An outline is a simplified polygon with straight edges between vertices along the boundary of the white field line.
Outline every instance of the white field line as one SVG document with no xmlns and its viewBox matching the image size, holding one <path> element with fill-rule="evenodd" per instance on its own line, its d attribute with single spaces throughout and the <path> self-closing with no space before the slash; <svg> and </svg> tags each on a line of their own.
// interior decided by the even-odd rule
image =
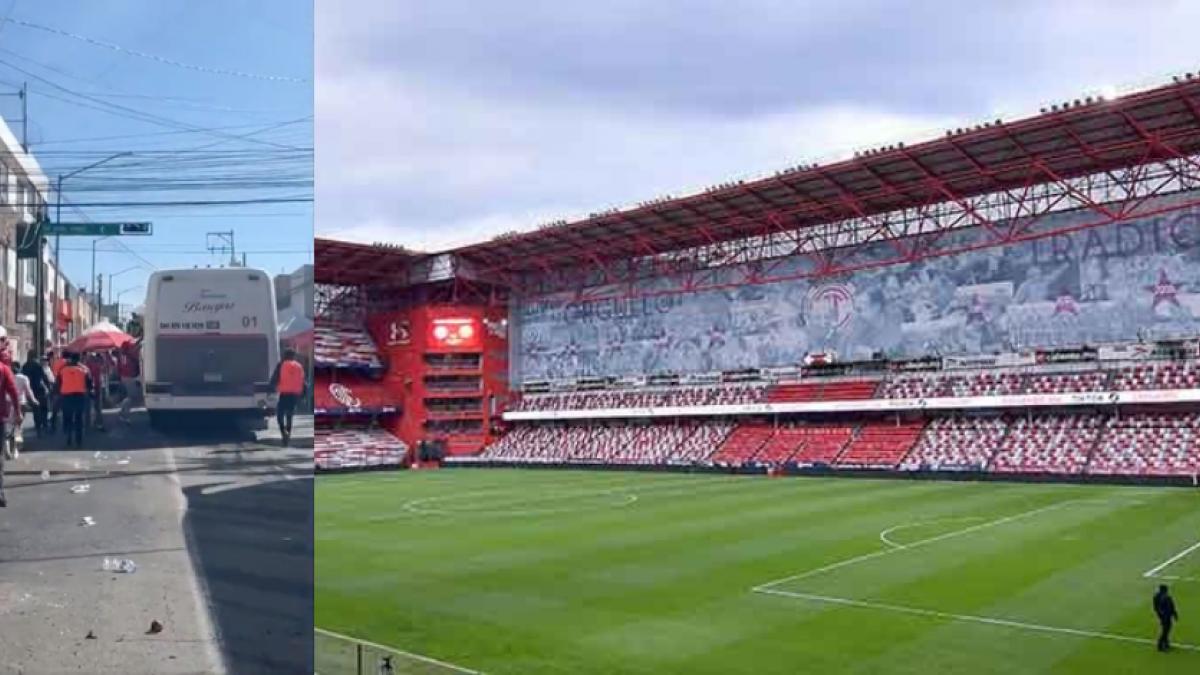
<svg viewBox="0 0 1200 675">
<path fill-rule="evenodd" d="M 500 516 L 546 514 L 579 512 L 585 510 L 599 510 L 624 507 L 639 501 L 641 495 L 657 494 L 661 492 L 682 491 L 693 493 L 699 488 L 731 486 L 733 482 L 714 482 L 702 485 L 688 484 L 683 481 L 667 480 L 648 484 L 643 481 L 623 481 L 616 483 L 601 484 L 591 487 L 581 483 L 577 489 L 559 490 L 550 489 L 554 494 L 516 501 L 516 504 L 575 499 L 586 497 L 625 493 L 623 501 L 605 504 L 597 507 L 582 508 L 575 506 L 555 508 L 465 510 L 425 507 L 429 502 L 452 503 L 464 497 L 491 495 L 503 498 L 509 496 L 522 496 L 529 493 L 529 489 L 518 486 L 507 486 L 503 488 L 493 488 L 451 495 L 437 495 L 408 501 L 401 506 L 402 510 L 412 513 L 427 515 Z M 395 516 L 385 516 L 371 519 L 375 521 L 392 520 Z M 636 493 L 630 488 L 637 488 Z"/>
<path fill-rule="evenodd" d="M 842 560 L 820 567 L 793 575 L 766 582 L 750 589 L 755 592 L 764 592 L 770 588 L 784 583 L 814 576 L 826 572 L 891 554 L 916 548 L 1029 517 L 1074 503 L 1077 500 L 1068 500 L 1046 506 L 993 520 L 908 544 L 902 547 L 888 548 Z"/>
<path fill-rule="evenodd" d="M 1181 559 L 1185 557 L 1192 552 L 1200 548 L 1200 542 L 1197 542 L 1164 562 L 1144 573 L 1143 577 L 1147 578 L 1154 577 L 1161 571 Z"/>
<path fill-rule="evenodd" d="M 484 675 L 481 671 L 473 670 L 429 657 L 417 654 L 393 647 L 349 636 L 320 628 L 314 626 L 314 631 L 321 634 L 354 643 L 358 643 L 384 651 L 398 654 L 425 663 L 438 666 L 469 675 Z"/>
<path fill-rule="evenodd" d="M 1102 639 L 1148 645 L 1156 644 L 1155 640 L 1131 636 L 1024 622 L 999 618 L 961 614 L 897 605 L 834 597 L 769 589 L 754 589 L 761 593 L 859 608 L 881 610 L 920 616 L 1042 632 L 1071 635 L 1079 637 Z M 1173 643 L 1173 647 L 1189 651 L 1200 652 L 1200 645 Z"/>
<path fill-rule="evenodd" d="M 958 517 L 954 518 L 945 518 L 907 523 L 893 526 L 882 531 L 879 535 L 881 542 L 890 547 L 902 549 L 908 547 L 909 545 L 897 543 L 891 540 L 888 535 L 898 530 L 905 529 L 930 524 L 945 522 L 957 522 L 977 520 L 982 520 L 982 517 Z"/>
</svg>

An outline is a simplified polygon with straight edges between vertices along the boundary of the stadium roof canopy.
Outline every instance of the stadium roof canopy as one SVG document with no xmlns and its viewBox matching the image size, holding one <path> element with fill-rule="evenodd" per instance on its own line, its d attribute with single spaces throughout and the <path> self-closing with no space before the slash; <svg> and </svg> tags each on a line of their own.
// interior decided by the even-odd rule
<svg viewBox="0 0 1200 675">
<path fill-rule="evenodd" d="M 1007 123 L 998 121 L 907 147 L 902 144 L 827 166 L 811 166 L 682 198 L 647 203 L 630 210 L 609 212 L 578 221 L 511 235 L 453 250 L 453 254 L 468 262 L 479 274 L 524 275 L 648 256 L 819 225 L 1015 189 L 1164 160 L 1182 159 L 1200 152 L 1200 80 L 1189 76 L 1166 86 L 1112 99 L 1078 101 L 1044 110 L 1040 115 Z"/>
<path fill-rule="evenodd" d="M 314 277 L 316 283 L 327 284 L 360 285 L 403 277 L 404 273 L 414 261 L 424 258 L 426 254 L 414 252 L 401 247 L 378 244 L 360 244 L 316 237 L 314 251 Z"/>
<path fill-rule="evenodd" d="M 777 173 L 772 177 L 730 184 L 688 197 L 661 199 L 628 210 L 604 212 L 573 223 L 562 223 L 438 253 L 418 253 L 396 246 L 356 244 L 325 239 L 316 240 L 315 271 L 317 283 L 411 285 L 453 280 L 454 285 L 483 282 L 534 295 L 579 284 L 597 269 L 606 278 L 624 262 L 755 239 L 819 237 L 820 228 L 861 220 L 878 220 L 882 215 L 913 209 L 927 217 L 933 205 L 953 205 L 971 221 L 997 232 L 996 241 L 1005 244 L 1007 236 L 977 206 L 979 198 L 999 193 L 1013 206 L 1012 213 L 1036 216 L 1028 200 L 1037 199 L 1035 186 L 1054 183 L 1067 202 L 1113 215 L 1095 204 L 1147 189 L 1151 194 L 1200 184 L 1200 78 L 1190 75 L 1165 86 L 1107 100 L 1080 99 L 1046 109 L 1036 116 L 1010 122 L 996 121 L 964 130 L 948 131 L 944 137 L 906 147 L 901 143 L 827 166 L 812 165 Z M 1166 187 L 1162 172 L 1131 169 L 1175 162 L 1173 187 Z M 1104 180 L 1080 188 L 1078 181 L 1106 175 L 1113 196 L 1105 198 Z M 680 289 L 696 289 L 690 278 Z"/>
</svg>

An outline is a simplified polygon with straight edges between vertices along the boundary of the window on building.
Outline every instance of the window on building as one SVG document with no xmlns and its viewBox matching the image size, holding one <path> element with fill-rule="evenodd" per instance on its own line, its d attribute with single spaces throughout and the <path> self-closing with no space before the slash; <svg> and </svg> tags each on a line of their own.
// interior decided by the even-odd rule
<svg viewBox="0 0 1200 675">
<path fill-rule="evenodd" d="M 9 170 L 7 166 L 0 161 L 0 204 L 7 204 L 9 200 L 8 180 Z"/>
</svg>

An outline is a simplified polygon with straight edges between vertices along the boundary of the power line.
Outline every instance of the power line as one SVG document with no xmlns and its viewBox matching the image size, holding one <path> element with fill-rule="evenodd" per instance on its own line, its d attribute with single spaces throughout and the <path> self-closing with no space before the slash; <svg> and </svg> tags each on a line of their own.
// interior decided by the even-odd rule
<svg viewBox="0 0 1200 675">
<path fill-rule="evenodd" d="M 122 207 L 159 207 L 182 206 L 216 206 L 258 204 L 299 203 L 312 203 L 314 200 L 312 196 L 302 197 L 266 198 L 235 200 L 202 200 L 178 201 L 116 202 L 74 203 L 78 207 L 99 208 Z"/>
<path fill-rule="evenodd" d="M 116 44 L 99 40 L 52 27 L 16 19 L 8 19 L 8 23 L 65 37 L 128 55 L 152 60 L 163 64 L 210 74 L 226 75 L 259 80 L 305 84 L 309 84 L 310 80 L 286 76 L 266 75 L 190 64 L 124 47 Z"/>
<path fill-rule="evenodd" d="M 33 93 L 61 100 L 68 103 L 102 111 L 110 114 L 170 128 L 197 130 L 218 138 L 223 137 L 230 138 L 230 135 L 211 131 L 204 131 L 204 128 L 117 104 L 104 101 L 93 96 L 67 88 L 49 79 L 13 64 L 0 58 L 0 64 L 50 86 L 69 95 L 89 101 L 96 105 L 88 105 L 80 102 L 53 96 L 41 91 L 34 90 Z M 253 138 L 244 138 L 249 142 L 283 148 L 293 147 Z M 243 138 L 232 136 L 236 141 Z"/>
</svg>

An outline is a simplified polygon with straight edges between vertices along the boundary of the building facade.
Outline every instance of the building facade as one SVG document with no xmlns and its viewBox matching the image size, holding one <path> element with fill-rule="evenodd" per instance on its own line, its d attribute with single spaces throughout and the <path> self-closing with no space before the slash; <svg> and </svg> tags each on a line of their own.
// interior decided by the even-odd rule
<svg viewBox="0 0 1200 675">
<path fill-rule="evenodd" d="M 38 302 L 43 303 L 45 339 L 61 345 L 75 337 L 94 322 L 91 308 L 86 301 L 86 294 L 77 289 L 55 265 L 52 249 L 48 246 L 41 247 L 40 261 L 35 241 L 21 241 L 22 237 L 29 238 L 34 233 L 33 225 L 46 220 L 50 189 L 49 182 L 35 157 L 25 150 L 4 119 L 0 117 L 0 323 L 6 330 L 14 349 L 14 355 L 23 358 L 27 350 L 36 344 Z M 39 263 L 42 268 L 44 287 L 39 291 Z M 27 258 L 19 255 L 20 248 L 35 253 Z"/>
</svg>

